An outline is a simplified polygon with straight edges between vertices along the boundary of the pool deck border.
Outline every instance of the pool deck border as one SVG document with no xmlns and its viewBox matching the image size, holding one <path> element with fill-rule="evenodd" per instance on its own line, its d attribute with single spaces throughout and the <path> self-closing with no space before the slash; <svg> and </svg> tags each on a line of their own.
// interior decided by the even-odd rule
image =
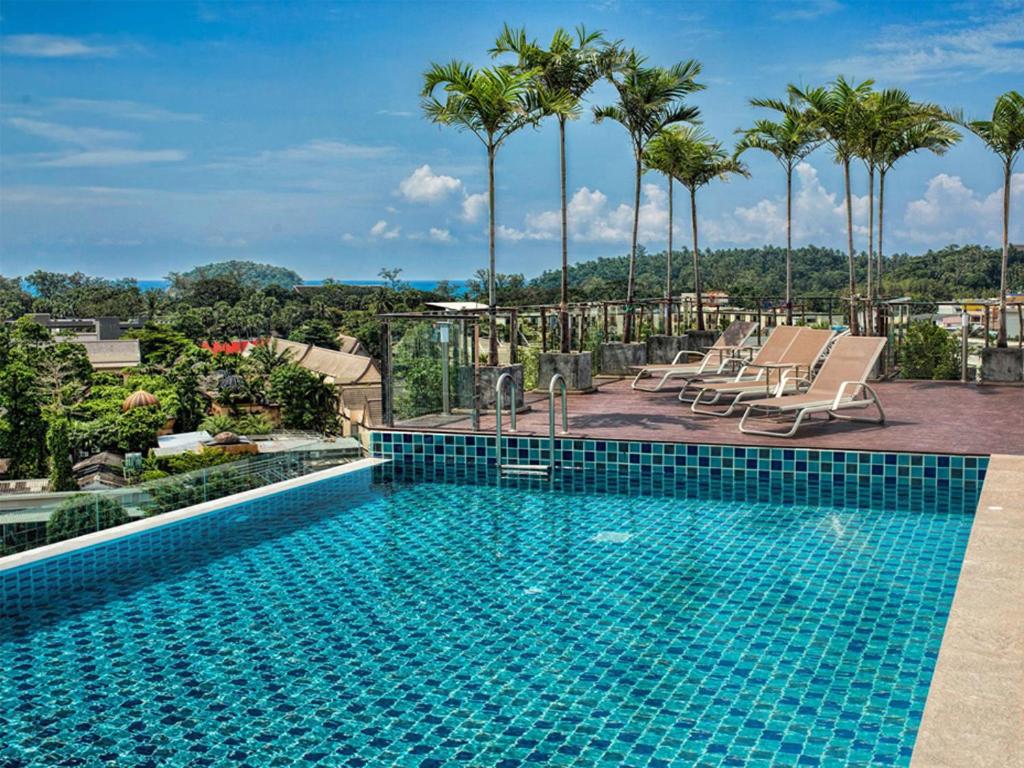
<svg viewBox="0 0 1024 768">
<path fill-rule="evenodd" d="M 1016 768 L 1024 764 L 1024 456 L 992 455 L 984 482 L 911 761 L 911 768 Z"/>
<path fill-rule="evenodd" d="M 365 458 L 297 477 L 168 512 L 59 542 L 27 550 L 0 558 L 0 574 L 41 561 L 94 547 L 114 540 L 124 538 L 267 496 L 386 463 L 387 459 Z"/>
</svg>

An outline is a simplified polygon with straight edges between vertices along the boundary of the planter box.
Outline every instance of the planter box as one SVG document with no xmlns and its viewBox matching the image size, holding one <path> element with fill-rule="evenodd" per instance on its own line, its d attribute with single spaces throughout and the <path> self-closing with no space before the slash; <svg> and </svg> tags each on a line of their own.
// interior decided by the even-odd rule
<svg viewBox="0 0 1024 768">
<path fill-rule="evenodd" d="M 480 410 L 494 410 L 496 403 L 496 395 L 495 386 L 500 376 L 505 373 L 511 373 L 516 385 L 516 408 L 517 412 L 524 409 L 524 376 L 522 364 L 493 366 L 481 366 L 479 370 L 480 388 Z M 505 401 L 505 409 L 509 408 L 508 398 L 509 392 L 507 387 L 504 394 Z"/>
<path fill-rule="evenodd" d="M 1013 348 L 1004 348 L 990 347 L 982 350 L 982 360 L 980 381 L 984 383 L 1018 383 L 1024 381 L 1024 350 Z"/>
<path fill-rule="evenodd" d="M 630 366 L 646 365 L 647 361 L 647 346 L 643 343 L 608 342 L 600 345 L 600 372 L 604 375 L 631 375 L 636 373 L 630 370 Z"/>
<path fill-rule="evenodd" d="M 540 354 L 538 364 L 538 379 L 537 390 L 547 392 L 553 374 L 561 374 L 565 380 L 568 390 L 572 392 L 584 392 L 593 390 L 592 371 L 592 352 L 574 352 L 566 353 L 551 352 Z"/>
<path fill-rule="evenodd" d="M 686 336 L 689 340 L 689 349 L 699 351 L 713 345 L 721 334 L 715 330 L 706 330 L 702 331 L 696 330 L 691 330 L 686 332 Z"/>
<path fill-rule="evenodd" d="M 646 340 L 646 350 L 647 362 L 653 364 L 672 363 L 678 352 L 692 349 L 688 335 L 681 336 L 653 335 Z"/>
</svg>

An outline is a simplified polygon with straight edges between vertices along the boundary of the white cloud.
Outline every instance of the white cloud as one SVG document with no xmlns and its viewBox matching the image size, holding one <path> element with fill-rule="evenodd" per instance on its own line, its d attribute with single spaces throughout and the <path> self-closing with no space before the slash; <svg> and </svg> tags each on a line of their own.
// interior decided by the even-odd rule
<svg viewBox="0 0 1024 768">
<path fill-rule="evenodd" d="M 106 45 L 97 45 L 87 42 L 81 38 L 42 34 L 5 35 L 0 42 L 0 49 L 5 55 L 12 56 L 38 58 L 108 58 L 116 56 L 120 52 L 118 47 Z"/>
<path fill-rule="evenodd" d="M 387 220 L 380 219 L 371 228 L 369 232 L 371 237 L 383 239 L 394 239 L 399 237 L 400 231 L 399 226 L 389 227 Z"/>
<path fill-rule="evenodd" d="M 774 18 L 785 20 L 799 20 L 803 21 L 815 19 L 835 12 L 841 9 L 842 5 L 836 0 L 792 0 L 782 8 L 774 13 Z"/>
<path fill-rule="evenodd" d="M 119 143 L 133 139 L 135 135 L 123 131 L 86 127 L 69 126 L 60 124 L 17 117 L 7 119 L 7 123 L 25 133 L 47 139 L 56 143 L 69 144 L 82 147 L 95 147 Z"/>
<path fill-rule="evenodd" d="M 463 200 L 461 216 L 462 220 L 469 222 L 476 222 L 487 210 L 488 199 L 486 193 L 475 193 L 467 195 Z"/>
<path fill-rule="evenodd" d="M 188 156 L 184 151 L 172 149 L 156 150 L 114 149 L 104 149 L 75 153 L 43 161 L 39 165 L 49 167 L 103 167 L 178 162 L 183 160 Z"/>
<path fill-rule="evenodd" d="M 959 80 L 970 74 L 1003 73 L 1024 73 L 1024 12 L 1018 2 L 1001 8 L 995 4 L 986 16 L 960 14 L 955 21 L 939 22 L 929 21 L 918 24 L 885 27 L 879 32 L 877 41 L 867 45 L 868 53 L 825 63 L 824 72 L 831 75 L 841 72 L 849 74 L 861 73 L 877 78 L 904 82 L 953 76 Z"/>
<path fill-rule="evenodd" d="M 384 146 L 362 145 L 348 142 L 325 139 L 313 139 L 302 144 L 277 150 L 265 150 L 255 158 L 257 162 L 281 160 L 307 162 L 321 162 L 329 160 L 370 159 L 377 159 L 392 152 L 392 148 Z"/>
<path fill-rule="evenodd" d="M 414 112 L 410 111 L 398 110 L 383 109 L 377 111 L 376 114 L 385 116 L 400 117 L 410 117 L 414 115 Z"/>
<path fill-rule="evenodd" d="M 202 115 L 194 113 L 182 113 L 147 104 L 126 100 L 104 100 L 77 98 L 58 98 L 51 101 L 53 110 L 68 112 L 93 113 L 116 118 L 152 122 L 202 122 Z"/>
<path fill-rule="evenodd" d="M 450 176 L 433 173 L 430 166 L 425 164 L 416 169 L 411 175 L 401 181 L 399 185 L 399 193 L 408 200 L 414 202 L 437 202 L 444 199 L 450 194 L 456 192 L 462 188 L 462 182 L 458 179 Z"/>
<path fill-rule="evenodd" d="M 795 191 L 793 202 L 793 239 L 796 244 L 845 242 L 846 234 L 846 212 L 844 196 L 838 192 L 828 191 L 820 181 L 817 170 L 808 163 L 802 162 L 796 168 Z M 710 243 L 750 244 L 784 243 L 786 234 L 785 196 L 765 198 L 749 206 L 738 206 L 730 213 L 710 218 L 700 217 L 701 237 Z M 855 235 L 867 236 L 868 197 L 853 195 L 852 204 Z"/>
<path fill-rule="evenodd" d="M 896 234 L 911 241 L 933 245 L 937 243 L 996 242 L 1001 242 L 1003 190 L 1001 185 L 983 198 L 964 185 L 960 177 L 941 173 L 930 179 L 923 197 L 912 201 L 906 207 L 901 227 Z M 1011 178 L 1011 200 L 1019 201 L 1024 193 L 1024 173 L 1015 173 Z M 1020 216 L 1011 217 L 1011 241 L 1021 239 L 1024 229 Z"/>
<path fill-rule="evenodd" d="M 623 203 L 611 208 L 605 193 L 582 186 L 573 195 L 568 204 L 569 234 L 571 239 L 581 242 L 626 243 L 632 239 L 633 206 Z M 642 189 L 639 223 L 639 241 L 663 239 L 668 233 L 667 191 L 658 185 L 645 184 Z M 503 225 L 498 227 L 498 236 L 508 240 L 557 240 L 560 236 L 561 219 L 559 210 L 547 210 L 526 215 L 523 228 L 519 229 Z"/>
<path fill-rule="evenodd" d="M 446 229 L 431 227 L 429 231 L 429 235 L 430 239 L 436 241 L 436 242 L 447 243 L 453 242 L 453 239 L 448 229 Z"/>
</svg>

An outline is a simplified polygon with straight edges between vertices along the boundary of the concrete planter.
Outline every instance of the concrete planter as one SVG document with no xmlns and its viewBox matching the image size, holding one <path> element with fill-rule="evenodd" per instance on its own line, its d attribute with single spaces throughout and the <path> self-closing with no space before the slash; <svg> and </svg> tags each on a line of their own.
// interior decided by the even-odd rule
<svg viewBox="0 0 1024 768">
<path fill-rule="evenodd" d="M 600 372 L 604 375 L 630 375 L 636 372 L 630 370 L 630 366 L 646 365 L 647 361 L 647 346 L 643 343 L 608 342 L 600 345 Z"/>
<path fill-rule="evenodd" d="M 646 350 L 647 362 L 653 364 L 672 363 L 679 352 L 693 349 L 688 335 L 677 336 L 659 335 L 651 335 L 646 342 Z"/>
<path fill-rule="evenodd" d="M 990 347 L 982 350 L 982 360 L 980 381 L 984 383 L 1018 383 L 1024 381 L 1024 350 L 1017 348 L 1006 348 Z"/>
<path fill-rule="evenodd" d="M 567 353 L 549 352 L 540 354 L 538 365 L 538 390 L 547 391 L 552 377 L 556 373 L 562 375 L 565 380 L 568 390 L 574 392 L 583 392 L 593 390 L 592 372 L 592 352 L 573 352 Z"/>
<path fill-rule="evenodd" d="M 495 389 L 497 381 L 502 374 L 511 373 L 516 386 L 516 408 L 517 412 L 525 409 L 524 398 L 524 376 L 522 363 L 513 365 L 491 366 L 483 366 L 479 368 L 480 392 L 480 410 L 494 410 L 496 403 L 496 393 Z M 508 399 L 510 390 L 506 389 L 504 394 L 506 410 L 509 406 Z"/>
<path fill-rule="evenodd" d="M 714 330 L 706 330 L 702 331 L 696 330 L 690 330 L 685 334 L 689 341 L 689 349 L 699 351 L 711 346 L 715 343 L 719 336 L 719 332 Z"/>
</svg>

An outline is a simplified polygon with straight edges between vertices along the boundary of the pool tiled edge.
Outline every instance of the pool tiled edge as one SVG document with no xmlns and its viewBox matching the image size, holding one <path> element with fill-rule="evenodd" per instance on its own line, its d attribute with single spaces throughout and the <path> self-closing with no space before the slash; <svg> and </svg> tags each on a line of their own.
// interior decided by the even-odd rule
<svg viewBox="0 0 1024 768">
<path fill-rule="evenodd" d="M 564 437 L 556 440 L 556 463 L 564 467 L 586 470 L 608 470 L 666 475 L 692 471 L 713 475 L 739 471 L 774 474 L 812 482 L 837 476 L 866 476 L 888 481 L 925 481 L 939 485 L 951 482 L 981 484 L 985 477 L 988 457 L 976 456 L 773 447 L 730 446 L 707 444 L 604 440 Z M 389 431 L 375 431 L 371 439 L 371 455 L 394 460 L 493 466 L 496 460 L 495 439 L 493 435 Z M 503 449 L 508 463 L 539 463 L 548 461 L 548 438 L 534 436 L 504 436 Z"/>
<path fill-rule="evenodd" d="M 993 455 L 982 491 L 913 753 L 911 768 L 998 768 L 1024 765 L 1024 456 Z"/>
</svg>

